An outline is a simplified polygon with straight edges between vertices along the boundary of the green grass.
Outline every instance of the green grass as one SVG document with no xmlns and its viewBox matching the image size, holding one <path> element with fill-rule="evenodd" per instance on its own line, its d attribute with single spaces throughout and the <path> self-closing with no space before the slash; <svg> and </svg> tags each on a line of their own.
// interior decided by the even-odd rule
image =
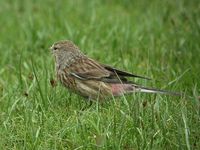
<svg viewBox="0 0 200 150">
<path fill-rule="evenodd" d="M 196 0 L 189 1 L 185 0 L 164 1 L 156 0 L 151 1 L 131 0 L 89 0 L 54 1 L 50 0 L 0 0 L 0 106 L 0 149 L 108 149 L 200 149 L 200 82 L 199 78 L 200 72 L 200 3 Z M 69 92 L 59 84 L 55 87 L 51 87 L 50 80 L 55 79 L 54 61 L 49 48 L 55 41 L 68 39 L 73 41 L 89 56 L 97 60 L 134 73 L 151 77 L 156 80 L 150 81 L 134 80 L 144 85 L 174 91 L 181 91 L 185 94 L 182 98 L 162 95 L 153 95 L 138 93 L 119 98 L 109 100 L 102 104 L 94 103 L 91 107 L 81 110 L 86 104 L 83 98 Z"/>
</svg>

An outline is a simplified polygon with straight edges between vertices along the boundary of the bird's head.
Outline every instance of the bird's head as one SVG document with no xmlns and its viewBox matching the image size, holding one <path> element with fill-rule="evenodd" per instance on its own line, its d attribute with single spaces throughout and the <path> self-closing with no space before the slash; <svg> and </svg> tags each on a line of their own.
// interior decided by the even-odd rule
<svg viewBox="0 0 200 150">
<path fill-rule="evenodd" d="M 52 50 L 53 54 L 63 53 L 76 51 L 77 50 L 79 49 L 74 43 L 68 40 L 62 40 L 64 41 L 59 41 L 53 44 L 50 48 Z"/>
<path fill-rule="evenodd" d="M 55 56 L 56 62 L 60 64 L 61 63 L 69 62 L 71 60 L 82 55 L 83 55 L 80 51 L 78 47 L 72 42 L 68 40 L 62 40 L 64 41 L 59 41 L 53 44 L 50 48 L 51 49 L 54 56 Z"/>
</svg>

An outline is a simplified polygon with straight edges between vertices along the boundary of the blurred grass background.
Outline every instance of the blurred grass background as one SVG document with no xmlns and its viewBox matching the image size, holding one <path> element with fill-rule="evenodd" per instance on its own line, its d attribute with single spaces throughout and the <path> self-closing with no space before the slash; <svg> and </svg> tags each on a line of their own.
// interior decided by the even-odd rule
<svg viewBox="0 0 200 150">
<path fill-rule="evenodd" d="M 200 4 L 198 0 L 165 0 L 161 1 L 157 0 L 148 1 L 134 0 L 70 0 L 54 0 L 0 0 L 0 149 L 121 149 L 200 149 L 200 99 L 199 95 L 200 53 Z M 155 79 L 151 82 L 135 80 L 144 85 L 175 91 L 181 91 L 191 97 L 184 96 L 180 98 L 161 95 L 135 94 L 111 100 L 102 104 L 94 103 L 91 107 L 81 110 L 85 105 L 84 99 L 68 91 L 60 85 L 53 87 L 49 82 L 55 78 L 54 63 L 49 47 L 55 42 L 64 39 L 71 40 L 79 46 L 84 53 L 100 62 L 109 64 L 114 66 L 137 74 L 151 77 Z"/>
</svg>

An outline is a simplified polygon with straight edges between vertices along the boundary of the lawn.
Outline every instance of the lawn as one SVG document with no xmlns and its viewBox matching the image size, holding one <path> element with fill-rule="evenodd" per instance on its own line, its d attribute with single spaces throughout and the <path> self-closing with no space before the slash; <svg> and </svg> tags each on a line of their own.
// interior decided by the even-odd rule
<svg viewBox="0 0 200 150">
<path fill-rule="evenodd" d="M 84 149 L 128 149 L 132 150 L 139 149 L 200 149 L 200 82 L 199 78 L 200 72 L 200 4 L 198 0 L 154 0 L 150 1 L 134 0 L 56 0 L 0 0 L 0 149 Z M 69 91 L 60 84 L 55 85 L 53 81 L 55 80 L 54 59 L 49 48 L 53 43 L 67 38 L 77 44 L 84 53 L 96 60 L 133 73 L 154 78 L 150 81 L 138 79 L 132 80 L 148 87 L 154 87 L 171 91 L 183 92 L 181 97 L 153 94 L 135 93 L 121 97 L 108 99 L 104 103 L 94 102 L 90 107 L 87 100 Z"/>
</svg>

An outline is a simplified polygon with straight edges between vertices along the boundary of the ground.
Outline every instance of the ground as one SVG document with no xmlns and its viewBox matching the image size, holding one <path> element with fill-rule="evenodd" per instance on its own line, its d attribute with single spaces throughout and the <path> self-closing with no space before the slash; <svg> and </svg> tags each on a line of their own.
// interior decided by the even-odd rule
<svg viewBox="0 0 200 150">
<path fill-rule="evenodd" d="M 0 149 L 109 149 L 200 149 L 200 82 L 199 78 L 200 70 L 200 4 L 198 0 L 162 0 L 145 1 L 137 0 L 98 0 L 73 0 L 69 1 L 61 0 L 56 1 L 50 0 L 0 0 L 0 7 L 0 114 Z M 71 40 L 78 45 L 83 52 L 92 58 L 99 61 L 127 71 L 153 78 L 152 82 L 133 78 L 135 82 L 148 86 L 172 91 L 183 92 L 182 97 L 137 93 L 107 100 L 103 103 L 94 102 L 90 107 L 87 100 L 70 92 L 61 85 L 55 82 L 54 59 L 49 48 L 53 43 L 65 39 Z"/>
</svg>

